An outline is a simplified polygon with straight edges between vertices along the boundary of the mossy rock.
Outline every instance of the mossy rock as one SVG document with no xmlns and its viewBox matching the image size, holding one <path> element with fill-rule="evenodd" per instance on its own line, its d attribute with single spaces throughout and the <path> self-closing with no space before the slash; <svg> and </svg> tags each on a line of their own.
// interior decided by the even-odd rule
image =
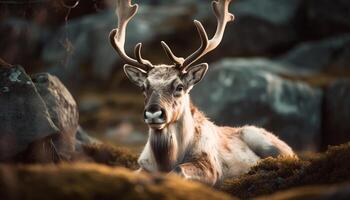
<svg viewBox="0 0 350 200">
<path fill-rule="evenodd" d="M 350 143 L 331 147 L 324 153 L 316 155 L 307 159 L 285 158 L 268 158 L 263 160 L 254 167 L 253 167 L 249 173 L 238 178 L 226 180 L 222 187 L 220 189 L 231 194 L 231 195 L 246 199 L 262 195 L 271 194 L 277 191 L 299 186 L 323 184 L 330 184 L 350 181 L 350 161 Z"/>
<path fill-rule="evenodd" d="M 58 200 L 80 199 L 78 200 L 103 199 L 138 199 L 145 200 L 150 199 L 154 200 L 159 199 L 179 199 L 210 200 L 215 199 L 228 200 L 233 198 L 226 194 L 215 190 L 199 183 L 184 180 L 178 177 L 172 176 L 152 176 L 145 174 L 139 174 L 124 168 L 114 167 L 116 168 L 95 164 L 78 163 L 76 164 L 45 165 L 9 166 L 11 165 L 0 165 L 0 199 L 22 199 L 20 200 L 33 199 L 39 200 L 43 199 Z"/>
</svg>

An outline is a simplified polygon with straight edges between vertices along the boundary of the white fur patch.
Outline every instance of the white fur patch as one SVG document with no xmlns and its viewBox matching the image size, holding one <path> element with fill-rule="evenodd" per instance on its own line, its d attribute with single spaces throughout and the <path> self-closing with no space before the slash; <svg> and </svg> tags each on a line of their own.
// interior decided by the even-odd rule
<svg viewBox="0 0 350 200">
<path fill-rule="evenodd" d="M 254 149 L 264 149 L 268 150 L 272 145 L 272 144 L 264 134 L 264 133 L 263 129 L 260 129 L 252 126 L 242 127 L 241 139 L 251 148 Z"/>
</svg>

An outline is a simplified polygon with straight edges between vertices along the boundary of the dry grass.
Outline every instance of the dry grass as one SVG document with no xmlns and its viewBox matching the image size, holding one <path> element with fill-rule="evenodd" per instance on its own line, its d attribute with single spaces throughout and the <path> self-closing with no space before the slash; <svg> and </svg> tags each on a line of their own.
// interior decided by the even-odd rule
<svg viewBox="0 0 350 200">
<path fill-rule="evenodd" d="M 318 155 L 308 159 L 280 158 L 269 158 L 262 161 L 247 174 L 236 179 L 226 180 L 224 184 L 221 188 L 224 191 L 244 199 L 273 193 L 277 191 L 299 186 L 318 184 L 328 184 L 344 182 L 350 180 L 350 143 L 349 143 L 338 146 L 330 147 L 327 152 Z"/>
<path fill-rule="evenodd" d="M 75 164 L 14 166 L 0 165 L 0 199 L 19 199 L 23 200 L 30 199 L 42 200 L 40 199 L 61 200 L 77 199 L 81 200 L 100 199 L 98 200 L 108 199 L 127 199 L 131 200 L 136 199 L 155 199 L 181 199 L 208 200 L 217 199 L 228 200 L 233 198 L 228 195 L 198 183 L 183 180 L 174 176 L 150 176 L 146 174 L 136 174 L 129 170 L 124 168 L 115 168 L 94 164 L 86 164 L 79 163 Z"/>
<path fill-rule="evenodd" d="M 83 145 L 84 159 L 99 164 L 79 163 L 65 163 L 57 165 L 0 165 L 0 199 L 121 199 L 230 199 L 227 195 L 200 184 L 182 180 L 180 178 L 160 175 L 154 176 L 143 174 L 136 174 L 128 169 L 138 169 L 137 156 L 126 149 L 103 144 Z M 337 195 L 349 186 L 344 187 L 336 185 L 330 186 L 321 185 L 338 184 L 350 181 L 350 143 L 338 146 L 330 147 L 326 153 L 308 155 L 300 159 L 282 157 L 278 158 L 268 158 L 261 161 L 247 174 L 235 179 L 225 180 L 224 184 L 218 189 L 230 194 L 232 198 L 237 196 L 244 199 L 256 197 L 263 199 L 269 198 L 271 194 L 278 192 L 272 199 L 307 199 L 319 195 Z M 322 187 L 334 189 L 324 193 Z"/>
<path fill-rule="evenodd" d="M 256 198 L 253 199 L 258 200 L 317 200 L 335 200 L 333 199 L 340 200 L 348 200 L 350 195 L 350 183 L 345 183 L 347 184 L 343 184 L 327 185 L 307 186 L 290 189 L 285 191 L 277 192 L 271 195 L 263 196 Z"/>
<path fill-rule="evenodd" d="M 128 149 L 119 147 L 115 147 L 110 145 L 102 144 L 95 144 L 91 145 L 84 145 L 83 148 L 84 153 L 95 162 L 97 163 L 104 164 L 111 166 L 116 166 L 128 168 L 134 170 L 138 168 L 137 159 L 137 155 L 131 153 Z"/>
</svg>

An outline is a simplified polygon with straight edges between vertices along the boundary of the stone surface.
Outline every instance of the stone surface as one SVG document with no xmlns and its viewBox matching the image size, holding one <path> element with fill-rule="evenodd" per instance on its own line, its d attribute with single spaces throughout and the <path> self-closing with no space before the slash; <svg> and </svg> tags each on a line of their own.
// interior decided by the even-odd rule
<svg viewBox="0 0 350 200">
<path fill-rule="evenodd" d="M 98 144 L 102 143 L 100 141 L 92 137 L 80 126 L 79 125 L 76 134 L 76 138 L 75 149 L 78 151 L 82 151 L 82 145 L 87 145 Z"/>
<path fill-rule="evenodd" d="M 349 63 L 350 47 L 350 33 L 345 35 L 336 37 L 328 38 L 318 41 L 313 41 L 302 43 L 298 45 L 287 53 L 279 58 L 278 61 L 285 62 L 291 64 L 300 69 L 310 70 L 315 71 L 321 71 L 325 70 L 332 71 L 342 72 L 350 69 Z"/>
<path fill-rule="evenodd" d="M 31 79 L 25 72 L 23 68 L 19 66 L 14 66 L 12 67 L 0 67 L 0 128 L 1 126 L 0 135 L 0 160 L 8 158 L 22 151 L 31 143 L 38 140 L 58 134 L 58 129 L 52 121 L 45 103 L 37 91 Z"/>
<path fill-rule="evenodd" d="M 297 11 L 300 4 L 300 0 L 290 0 L 286 1 L 274 0 L 246 0 L 231 2 L 230 10 L 235 16 L 235 21 L 227 25 L 221 46 L 212 53 L 218 56 L 254 56 L 277 55 L 286 50 L 293 45 L 299 40 L 297 30 L 294 24 Z M 216 20 L 211 11 L 207 13 L 205 21 L 208 25 L 208 30 L 215 28 Z"/>
<path fill-rule="evenodd" d="M 75 138 L 78 127 L 79 114 L 76 102 L 72 96 L 66 88 L 60 81 L 57 77 L 51 75 L 46 73 L 32 75 L 32 79 L 40 95 L 44 101 L 48 110 L 52 120 L 56 126 L 60 131 L 59 136 L 53 140 L 56 147 L 61 154 L 68 155 L 75 150 Z"/>
<path fill-rule="evenodd" d="M 254 68 L 254 70 L 259 71 L 267 71 L 271 73 L 283 76 L 290 77 L 306 77 L 314 74 L 313 70 L 306 69 L 298 67 L 291 63 L 285 62 L 283 62 L 278 59 L 270 59 L 262 57 L 253 57 L 249 58 L 225 58 L 220 60 L 220 66 L 231 67 L 236 68 L 234 67 L 245 68 Z M 214 64 L 214 67 L 218 66 Z"/>
<path fill-rule="evenodd" d="M 323 146 L 324 150 L 328 145 L 337 145 L 350 140 L 350 87 L 350 80 L 341 80 L 335 82 L 326 88 L 323 106 Z"/>
<path fill-rule="evenodd" d="M 350 32 L 350 1 L 346 0 L 309 0 L 305 1 L 302 1 L 300 12 L 301 18 L 300 22 L 301 30 L 307 38 L 313 38 L 327 37 L 333 35 L 337 35 Z"/>
<path fill-rule="evenodd" d="M 201 109 L 215 122 L 220 125 L 229 125 L 233 126 L 254 125 L 261 126 L 274 133 L 291 145 L 295 150 L 314 150 L 319 147 L 321 119 L 321 98 L 322 92 L 307 85 L 300 82 L 294 82 L 283 79 L 269 72 L 254 67 L 236 65 L 232 62 L 221 61 L 211 65 L 208 73 L 204 80 L 199 85 L 194 88 L 192 95 L 194 102 Z"/>
<path fill-rule="evenodd" d="M 44 45 L 45 41 L 49 39 L 51 34 L 46 28 L 32 21 L 27 21 L 23 19 L 15 18 L 8 18 L 4 20 L 0 20 L 0 56 L 6 60 L 11 63 L 16 63 L 25 66 L 35 66 L 34 63 L 37 63 L 40 59 L 41 49 Z"/>
</svg>

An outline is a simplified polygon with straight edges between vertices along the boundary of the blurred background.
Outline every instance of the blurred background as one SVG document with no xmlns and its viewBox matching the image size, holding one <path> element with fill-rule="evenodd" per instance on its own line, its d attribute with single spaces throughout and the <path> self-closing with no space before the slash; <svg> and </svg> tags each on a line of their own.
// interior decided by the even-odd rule
<svg viewBox="0 0 350 200">
<path fill-rule="evenodd" d="M 194 103 L 207 114 L 209 118 L 217 124 L 234 126 L 255 125 L 263 127 L 277 135 L 299 151 L 322 151 L 329 145 L 344 143 L 350 140 L 350 0 L 235 0 L 231 3 L 230 10 L 237 19 L 228 25 L 222 42 L 218 48 L 200 61 L 209 63 L 210 69 L 203 81 L 194 88 L 191 94 Z M 86 132 L 101 140 L 130 147 L 138 152 L 147 139 L 147 128 L 142 121 L 143 97 L 140 90 L 129 82 L 122 71 L 123 63 L 111 46 L 108 40 L 108 34 L 117 24 L 114 0 L 0 0 L 0 57 L 9 63 L 22 65 L 28 74 L 47 72 L 57 76 L 69 90 L 77 102 L 80 115 L 79 123 Z M 211 10 L 210 0 L 139 0 L 134 2 L 140 5 L 139 12 L 128 25 L 126 47 L 132 56 L 133 47 L 139 42 L 143 43 L 143 56 L 156 64 L 164 63 L 170 64 L 160 45 L 161 40 L 165 40 L 177 55 L 185 57 L 199 47 L 199 37 L 193 24 L 193 19 L 198 19 L 203 23 L 210 37 L 216 29 L 216 20 Z"/>
</svg>

